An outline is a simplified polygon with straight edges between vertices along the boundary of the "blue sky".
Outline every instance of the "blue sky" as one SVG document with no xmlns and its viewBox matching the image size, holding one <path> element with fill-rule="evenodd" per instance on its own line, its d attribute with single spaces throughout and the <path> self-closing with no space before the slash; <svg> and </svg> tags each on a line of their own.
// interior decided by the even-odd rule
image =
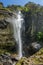
<svg viewBox="0 0 43 65">
<path fill-rule="evenodd" d="M 24 6 L 26 3 L 32 1 L 30 2 L 34 2 L 38 4 L 43 5 L 43 0 L 0 0 L 0 2 L 3 2 L 4 6 L 10 5 L 14 4 Z"/>
</svg>

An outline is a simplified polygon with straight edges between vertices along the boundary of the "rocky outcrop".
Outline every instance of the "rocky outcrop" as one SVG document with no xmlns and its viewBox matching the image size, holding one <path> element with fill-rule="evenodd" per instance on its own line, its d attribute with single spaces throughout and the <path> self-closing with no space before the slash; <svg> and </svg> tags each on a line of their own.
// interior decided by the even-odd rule
<svg viewBox="0 0 43 65">
<path fill-rule="evenodd" d="M 0 21 L 0 28 L 3 29 L 7 27 L 8 23 L 9 22 L 4 21 Z"/>
<path fill-rule="evenodd" d="M 0 57 L 0 65 L 13 65 L 14 64 L 15 65 L 16 61 L 17 62 L 19 61 L 13 56 L 9 53 L 10 54 L 7 53 L 5 54 L 1 54 Z"/>
<path fill-rule="evenodd" d="M 43 32 L 43 12 L 39 12 L 32 14 L 31 12 L 28 12 L 24 13 L 25 17 L 24 21 L 25 19 L 25 33 L 26 43 L 29 43 L 31 41 L 32 42 L 33 40 L 33 43 L 35 39 L 34 35 L 38 32 Z"/>
<path fill-rule="evenodd" d="M 17 65 L 43 65 L 43 48 L 41 49 L 39 49 L 41 50 L 30 57 L 28 58 L 24 57 L 19 60 L 16 64 Z"/>
<path fill-rule="evenodd" d="M 8 49 L 6 50 L 11 50 L 15 48 L 15 40 L 13 36 L 13 32 L 12 27 L 9 22 L 8 22 L 5 20 L 1 20 L 0 23 L 0 49 L 6 49 L 4 50 Z"/>
<path fill-rule="evenodd" d="M 24 36 L 25 39 L 23 41 L 26 41 L 23 43 L 23 50 L 24 50 L 23 52 L 23 54 L 25 54 L 25 52 L 27 52 L 28 50 L 24 50 L 24 49 L 26 49 L 30 47 L 30 44 L 32 44 L 33 42 L 37 42 L 37 40 L 36 40 L 36 34 L 37 34 L 37 32 L 43 32 L 43 12 L 40 11 L 40 12 L 37 12 L 33 14 L 32 13 L 31 11 L 30 12 L 23 12 L 24 15 L 25 17 L 24 17 L 24 20 L 25 20 L 25 36 Z M 43 44 L 41 43 L 42 46 L 43 46 Z M 24 51 L 26 51 L 24 52 Z M 40 44 L 40 43 L 39 43 Z"/>
<path fill-rule="evenodd" d="M 33 55 L 29 57 L 28 58 L 24 57 L 19 60 L 18 60 L 14 57 L 11 56 L 11 54 L 4 54 L 0 55 L 0 65 L 43 65 L 43 48 L 41 48 L 40 51 L 39 51 Z M 12 59 L 13 59 L 13 60 L 12 61 Z"/>
</svg>

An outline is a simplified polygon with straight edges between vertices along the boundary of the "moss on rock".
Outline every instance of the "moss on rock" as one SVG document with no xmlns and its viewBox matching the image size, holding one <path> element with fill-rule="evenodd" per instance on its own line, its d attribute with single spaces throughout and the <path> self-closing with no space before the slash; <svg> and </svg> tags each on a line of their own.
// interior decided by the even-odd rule
<svg viewBox="0 0 43 65">
<path fill-rule="evenodd" d="M 16 64 L 17 65 L 38 65 L 43 64 L 43 48 L 41 49 L 36 53 L 30 57 L 28 58 L 25 57 L 20 59 Z"/>
</svg>

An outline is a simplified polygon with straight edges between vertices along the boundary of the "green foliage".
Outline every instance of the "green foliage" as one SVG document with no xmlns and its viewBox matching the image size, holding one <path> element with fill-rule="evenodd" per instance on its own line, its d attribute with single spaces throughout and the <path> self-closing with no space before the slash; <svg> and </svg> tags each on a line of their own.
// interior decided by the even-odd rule
<svg viewBox="0 0 43 65">
<path fill-rule="evenodd" d="M 30 2 L 28 3 L 24 6 L 30 10 L 32 14 L 39 12 L 43 12 L 43 6 L 41 6 L 38 4 L 32 3 L 34 2 Z"/>
<path fill-rule="evenodd" d="M 6 10 L 10 11 L 9 10 L 11 11 L 15 11 L 20 10 L 26 12 L 27 12 L 31 11 L 32 13 L 33 14 L 40 11 L 43 11 L 43 6 L 41 6 L 38 4 L 32 3 L 34 2 L 30 2 L 28 3 L 24 6 L 16 5 L 8 5 L 6 8 Z M 3 5 L 3 3 L 0 3 L 0 8 L 5 8 Z"/>
<path fill-rule="evenodd" d="M 39 41 L 43 41 L 43 32 L 38 32 L 36 35 L 37 40 Z"/>
</svg>

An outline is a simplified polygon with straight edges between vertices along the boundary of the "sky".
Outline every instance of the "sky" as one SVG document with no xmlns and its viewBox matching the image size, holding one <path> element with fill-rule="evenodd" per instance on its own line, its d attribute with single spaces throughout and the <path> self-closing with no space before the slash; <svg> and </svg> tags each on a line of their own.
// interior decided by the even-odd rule
<svg viewBox="0 0 43 65">
<path fill-rule="evenodd" d="M 14 4 L 15 5 L 19 5 L 23 6 L 27 3 L 29 2 L 33 2 L 37 4 L 43 5 L 43 0 L 0 0 L 0 3 L 1 1 L 4 5 L 5 6 Z"/>
</svg>

